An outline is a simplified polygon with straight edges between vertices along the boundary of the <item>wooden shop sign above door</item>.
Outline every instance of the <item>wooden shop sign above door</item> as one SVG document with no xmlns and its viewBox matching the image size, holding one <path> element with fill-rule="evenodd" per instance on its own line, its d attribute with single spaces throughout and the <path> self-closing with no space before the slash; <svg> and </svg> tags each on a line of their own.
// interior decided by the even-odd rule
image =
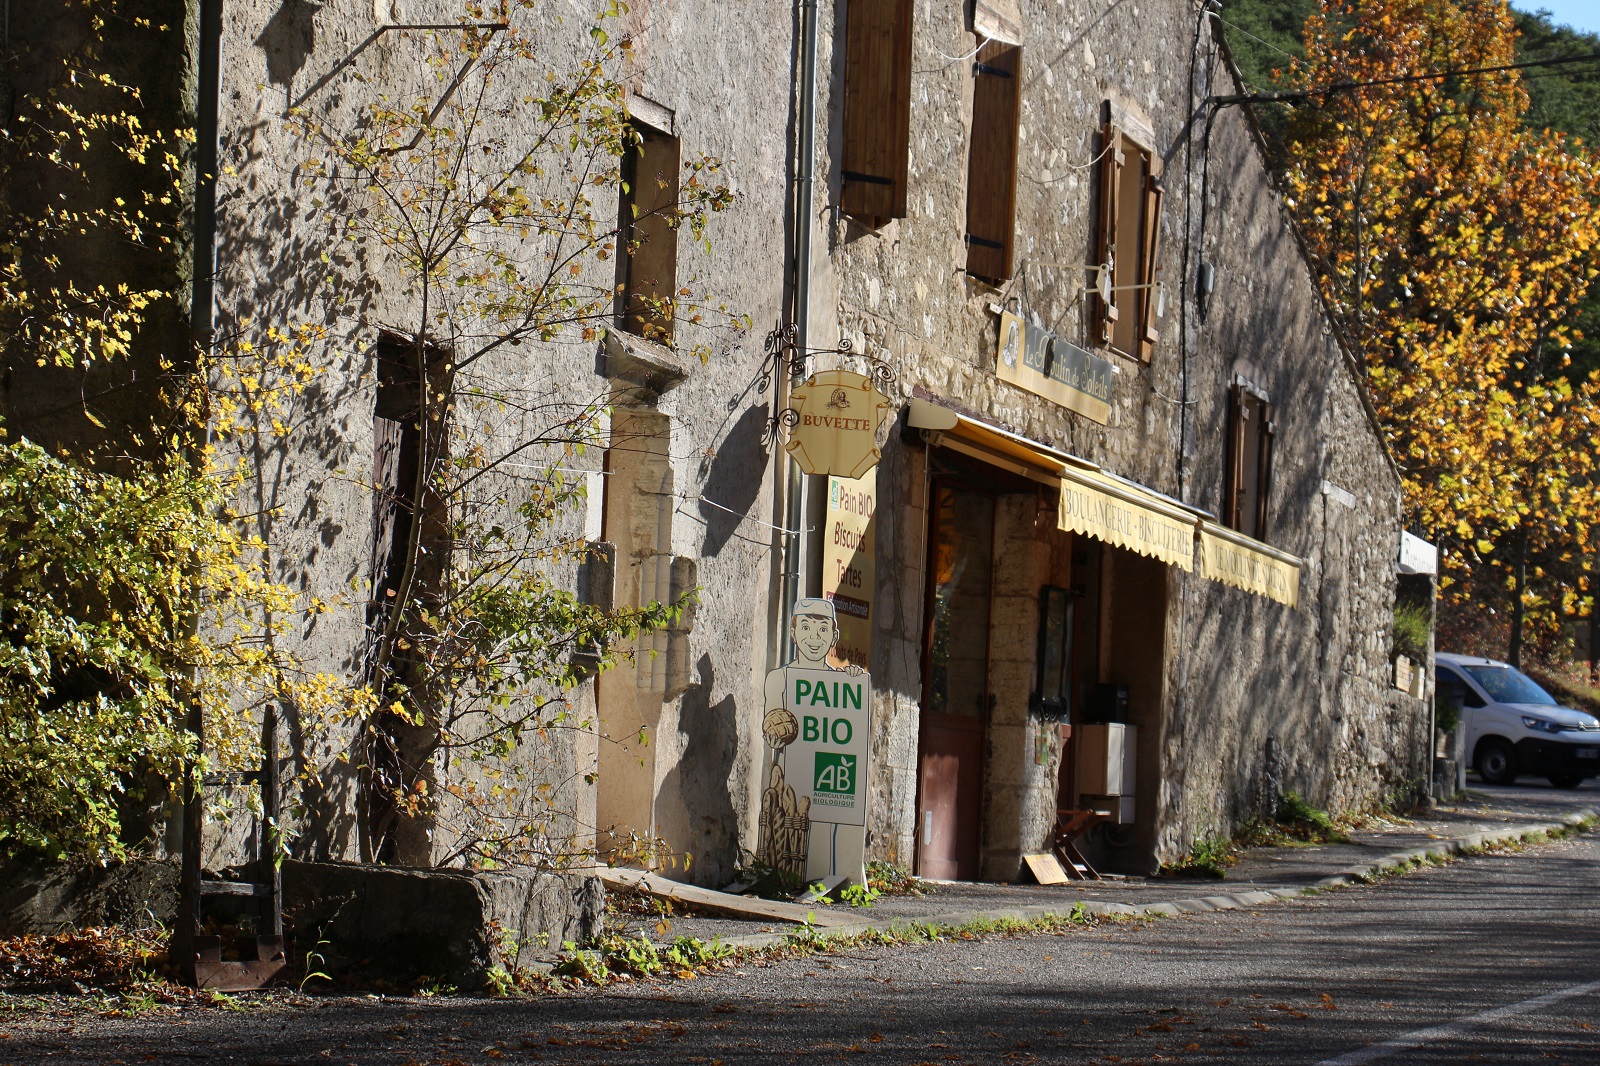
<svg viewBox="0 0 1600 1066">
<path fill-rule="evenodd" d="M 790 427 L 790 436 L 785 448 L 806 474 L 858 478 L 876 466 L 882 455 L 876 440 L 890 404 L 889 398 L 877 390 L 866 375 L 843 370 L 830 370 L 817 373 L 794 389 L 784 422 Z"/>
<path fill-rule="evenodd" d="M 1001 314 L 996 370 L 999 378 L 1102 424 L 1109 421 L 1109 403 L 1113 370 L 1111 363 L 1009 312 Z"/>
</svg>

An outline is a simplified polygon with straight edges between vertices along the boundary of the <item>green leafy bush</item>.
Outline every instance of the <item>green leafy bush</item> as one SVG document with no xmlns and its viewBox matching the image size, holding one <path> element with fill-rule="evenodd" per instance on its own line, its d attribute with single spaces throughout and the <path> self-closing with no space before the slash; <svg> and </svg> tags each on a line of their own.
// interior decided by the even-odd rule
<svg viewBox="0 0 1600 1066">
<path fill-rule="evenodd" d="M 227 766 L 251 765 L 257 742 L 246 711 L 261 697 L 305 694 L 313 707 L 320 702 L 284 673 L 285 664 L 260 637 L 274 628 L 268 617 L 292 617 L 296 604 L 292 592 L 265 580 L 250 561 L 258 545 L 241 534 L 221 509 L 229 479 L 192 470 L 182 462 L 144 465 L 123 477 L 96 472 L 59 458 L 27 440 L 0 441 L 0 549 L 8 563 L 0 572 L 0 818 L 0 851 L 35 850 L 53 856 L 75 853 L 102 859 L 124 855 L 127 815 L 141 805 L 159 804 L 193 753 L 185 716 L 194 705 L 204 709 L 208 755 Z"/>
<path fill-rule="evenodd" d="M 1432 613 L 1430 605 L 1397 601 L 1394 608 L 1392 634 L 1394 651 L 1420 661 L 1426 658 L 1431 635 Z"/>
<path fill-rule="evenodd" d="M 878 895 L 901 895 L 920 896 L 930 894 L 936 890 L 936 886 L 915 876 L 905 867 L 899 864 L 882 860 L 870 860 L 867 864 L 867 885 Z"/>
<path fill-rule="evenodd" d="M 1289 791 L 1280 795 L 1275 814 L 1277 825 L 1286 832 L 1304 841 L 1318 843 L 1345 842 L 1348 838 L 1335 824 L 1327 812 L 1313 806 L 1295 792 Z"/>
<path fill-rule="evenodd" d="M 1434 690 L 1435 728 L 1449 734 L 1459 725 L 1463 710 L 1462 703 L 1459 695 L 1450 693 L 1441 687 Z"/>
</svg>

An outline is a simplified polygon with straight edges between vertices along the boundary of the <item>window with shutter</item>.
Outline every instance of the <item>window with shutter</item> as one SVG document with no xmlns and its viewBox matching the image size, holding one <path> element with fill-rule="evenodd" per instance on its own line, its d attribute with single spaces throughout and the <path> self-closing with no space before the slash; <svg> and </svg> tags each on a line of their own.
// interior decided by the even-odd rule
<svg viewBox="0 0 1600 1066">
<path fill-rule="evenodd" d="M 621 252 L 619 268 L 622 297 L 618 311 L 622 329 L 669 346 L 673 336 L 674 301 L 677 287 L 677 214 L 679 195 L 680 144 L 678 138 L 637 121 L 630 126 L 637 139 L 624 158 L 619 221 Z"/>
<path fill-rule="evenodd" d="M 1224 524 L 1263 542 L 1267 542 L 1273 447 L 1276 429 L 1272 416 L 1273 409 L 1264 396 L 1244 382 L 1236 382 L 1230 389 L 1223 514 Z"/>
<path fill-rule="evenodd" d="M 1002 42 L 989 42 L 979 49 L 974 67 L 975 84 L 967 201 L 967 273 L 990 280 L 1003 281 L 1012 277 L 1016 176 L 1020 113 L 1020 47 Z"/>
<path fill-rule="evenodd" d="M 850 0 L 846 12 L 845 62 L 842 127 L 840 210 L 872 226 L 889 219 L 906 216 L 909 125 L 912 0 Z"/>
<path fill-rule="evenodd" d="M 1100 153 L 1098 203 L 1095 218 L 1094 264 L 1109 269 L 1109 278 L 1091 278 L 1090 332 L 1096 343 L 1148 363 L 1159 336 L 1158 321 L 1162 309 L 1159 282 L 1160 215 L 1163 196 L 1162 163 L 1159 154 L 1115 121 L 1115 110 L 1108 101 L 1098 143 Z M 1101 293 L 1102 286 L 1109 286 L 1109 294 Z"/>
</svg>

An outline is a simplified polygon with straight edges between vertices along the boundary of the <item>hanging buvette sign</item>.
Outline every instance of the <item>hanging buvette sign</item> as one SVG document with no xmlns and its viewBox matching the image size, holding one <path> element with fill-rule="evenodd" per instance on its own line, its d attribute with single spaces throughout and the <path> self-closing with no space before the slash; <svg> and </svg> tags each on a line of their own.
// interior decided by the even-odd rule
<svg viewBox="0 0 1600 1066">
<path fill-rule="evenodd" d="M 868 376 L 842 369 L 817 372 L 802 385 L 795 388 L 790 396 L 790 436 L 785 448 L 806 474 L 859 478 L 878 463 L 881 453 L 876 440 L 891 400 L 876 389 Z"/>
<path fill-rule="evenodd" d="M 871 677 L 857 665 L 840 671 L 827 663 L 840 635 L 833 602 L 822 598 L 797 599 L 790 624 L 796 655 L 790 663 L 769 672 L 766 680 L 763 734 L 769 754 L 760 805 L 757 858 L 769 867 L 812 882 L 843 876 L 865 883 L 865 834 L 871 704 Z"/>
</svg>

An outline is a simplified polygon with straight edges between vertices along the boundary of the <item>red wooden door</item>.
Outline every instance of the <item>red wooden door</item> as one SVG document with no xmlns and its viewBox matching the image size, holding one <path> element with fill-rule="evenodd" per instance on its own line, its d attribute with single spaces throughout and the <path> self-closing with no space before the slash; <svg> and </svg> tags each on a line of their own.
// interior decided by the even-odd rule
<svg viewBox="0 0 1600 1066">
<path fill-rule="evenodd" d="M 956 484 L 936 483 L 931 520 L 927 607 L 925 618 L 923 688 L 919 745 L 919 790 L 916 865 L 919 876 L 955 880 L 975 880 L 979 874 L 985 735 L 989 709 L 988 665 L 995 498 Z"/>
</svg>

